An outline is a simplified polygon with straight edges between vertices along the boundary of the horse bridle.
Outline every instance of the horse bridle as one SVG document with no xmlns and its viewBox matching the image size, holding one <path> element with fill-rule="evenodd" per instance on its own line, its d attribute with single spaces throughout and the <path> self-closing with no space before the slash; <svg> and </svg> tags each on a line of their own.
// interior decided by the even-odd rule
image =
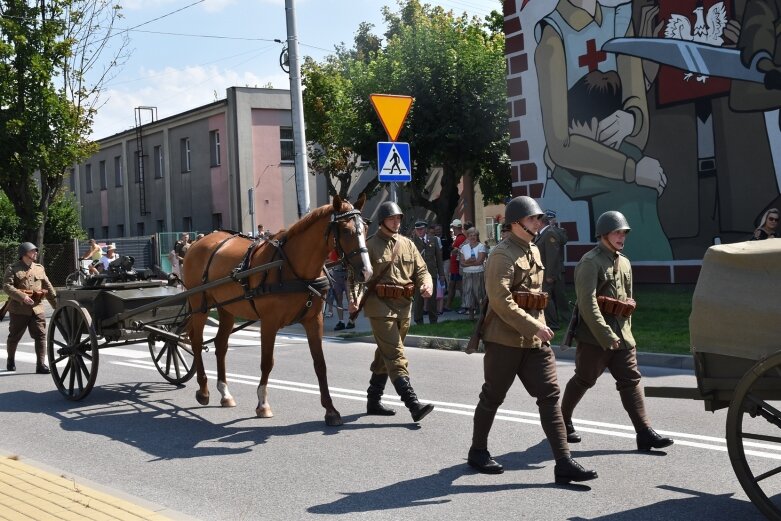
<svg viewBox="0 0 781 521">
<path fill-rule="evenodd" d="M 354 221 L 357 233 L 362 233 L 363 220 L 361 216 L 361 211 L 357 209 L 352 209 L 345 212 L 332 214 L 331 221 L 327 227 L 325 235 L 327 240 L 330 234 L 334 234 L 335 243 L 335 247 L 339 261 L 345 269 L 349 270 L 351 267 L 348 260 L 357 255 L 369 252 L 365 246 L 356 248 L 349 252 L 345 252 L 340 243 L 340 229 L 338 222 L 350 219 Z"/>
</svg>

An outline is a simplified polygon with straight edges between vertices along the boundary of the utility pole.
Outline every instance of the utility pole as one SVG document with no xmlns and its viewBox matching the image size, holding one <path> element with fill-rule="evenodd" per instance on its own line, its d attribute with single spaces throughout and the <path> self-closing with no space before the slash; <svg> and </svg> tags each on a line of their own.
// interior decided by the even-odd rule
<svg viewBox="0 0 781 521">
<path fill-rule="evenodd" d="M 295 178 L 299 218 L 310 211 L 308 176 L 308 171 L 302 95 L 300 66 L 294 0 L 285 0 L 287 28 L 287 43 L 289 59 L 289 69 L 292 119 L 295 153 Z"/>
</svg>

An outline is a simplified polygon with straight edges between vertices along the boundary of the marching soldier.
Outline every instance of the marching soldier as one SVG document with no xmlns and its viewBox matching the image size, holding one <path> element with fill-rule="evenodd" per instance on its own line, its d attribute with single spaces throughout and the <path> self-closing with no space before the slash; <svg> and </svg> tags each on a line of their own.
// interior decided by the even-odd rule
<svg viewBox="0 0 781 521">
<path fill-rule="evenodd" d="M 556 219 L 557 215 L 555 211 L 547 210 L 544 216 L 545 225 L 539 233 L 538 238 L 535 242 L 539 249 L 545 272 L 542 290 L 550 296 L 545 313 L 546 322 L 554 331 L 560 329 L 560 320 L 566 307 L 566 299 L 564 291 L 564 246 L 567 242 L 568 238 L 566 231 L 558 226 Z"/>
<path fill-rule="evenodd" d="M 45 272 L 44 267 L 36 262 L 38 257 L 38 248 L 29 241 L 19 245 L 18 251 L 19 261 L 8 266 L 5 272 L 3 289 L 9 296 L 8 310 L 10 315 L 9 332 L 7 343 L 7 371 L 16 371 L 15 356 L 17 346 L 26 328 L 34 340 L 37 359 L 36 374 L 49 374 L 51 370 L 45 365 L 46 324 L 42 299 L 46 298 L 52 306 L 56 308 L 56 293 Z"/>
<path fill-rule="evenodd" d="M 562 400 L 561 408 L 567 430 L 567 439 L 571 443 L 581 442 L 581 436 L 574 428 L 572 421 L 573 411 L 588 389 L 592 388 L 607 367 L 615 379 L 622 403 L 630 418 L 637 433 L 636 438 L 638 450 L 646 451 L 663 448 L 673 444 L 673 439 L 661 436 L 652 429 L 644 405 L 643 393 L 640 384 L 641 377 L 636 360 L 636 344 L 631 331 L 631 316 L 636 306 L 633 296 L 631 263 L 622 253 L 630 226 L 624 215 L 616 211 L 609 211 L 601 214 L 596 223 L 597 246 L 584 255 L 574 270 L 578 312 L 581 318 L 574 333 L 577 342 L 575 374 L 567 384 Z"/>
<path fill-rule="evenodd" d="M 485 382 L 475 411 L 472 444 L 468 454 L 468 464 L 483 473 L 499 474 L 504 468 L 492 458 L 487 448 L 488 436 L 495 416 L 514 380 L 517 376 L 532 397 L 536 397 L 542 426 L 555 457 L 554 477 L 557 484 L 597 479 L 596 471 L 587 470 L 571 458 L 564 423 L 558 403 L 560 391 L 558 386 L 555 358 L 549 342 L 555 333 L 546 326 L 544 315 L 545 297 L 540 291 L 543 277 L 543 269 L 538 249 L 532 242 L 541 226 L 542 209 L 531 197 L 521 196 L 510 201 L 505 210 L 505 220 L 511 227 L 509 236 L 495 247 L 488 258 L 486 270 L 486 291 L 489 301 L 487 313 L 483 323 L 482 336 L 485 345 L 484 368 Z"/>
<path fill-rule="evenodd" d="M 432 296 L 432 282 L 420 253 L 411 240 L 399 234 L 403 213 L 396 203 L 388 201 L 381 204 L 378 210 L 379 228 L 376 234 L 367 240 L 368 252 L 376 278 L 367 287 L 368 294 L 364 298 L 365 315 L 370 321 L 377 347 L 371 367 L 370 385 L 367 391 L 367 415 L 394 415 L 395 411 L 384 406 L 381 400 L 388 377 L 401 399 L 410 411 L 414 421 L 418 422 L 433 410 L 433 405 L 420 403 L 410 383 L 403 343 L 410 325 L 410 311 L 414 288 L 418 287 L 424 299 Z M 355 314 L 360 310 L 352 301 L 350 307 L 351 313 Z"/>
<path fill-rule="evenodd" d="M 435 237 L 426 234 L 428 225 L 426 221 L 420 220 L 415 223 L 415 233 L 413 236 L 413 242 L 420 253 L 426 265 L 429 274 L 433 282 L 439 280 L 444 284 L 445 281 L 441 247 Z M 424 302 L 429 318 L 429 322 L 433 324 L 437 322 L 438 317 L 437 306 L 437 302 L 435 295 L 425 300 L 417 290 L 414 297 L 413 310 L 414 319 L 416 324 L 422 324 L 424 320 L 423 316 L 424 308 Z"/>
</svg>

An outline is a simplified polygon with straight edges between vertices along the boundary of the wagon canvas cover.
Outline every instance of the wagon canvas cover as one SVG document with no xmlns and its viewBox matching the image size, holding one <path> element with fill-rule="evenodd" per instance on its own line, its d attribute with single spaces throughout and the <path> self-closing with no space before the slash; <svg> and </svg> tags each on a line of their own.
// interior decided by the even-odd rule
<svg viewBox="0 0 781 521">
<path fill-rule="evenodd" d="M 781 349 L 781 239 L 769 239 L 762 241 L 751 241 L 710 247 L 706 253 L 694 293 L 689 323 L 692 350 L 734 356 L 756 360 Z"/>
</svg>

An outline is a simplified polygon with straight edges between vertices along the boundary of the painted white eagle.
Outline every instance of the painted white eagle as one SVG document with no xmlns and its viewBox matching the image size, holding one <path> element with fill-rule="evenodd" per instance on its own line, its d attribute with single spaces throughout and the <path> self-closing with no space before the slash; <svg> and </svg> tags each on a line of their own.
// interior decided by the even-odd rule
<svg viewBox="0 0 781 521">
<path fill-rule="evenodd" d="M 723 0 L 711 6 L 705 16 L 704 9 L 701 3 L 694 9 L 695 23 L 693 29 L 688 17 L 678 14 L 671 14 L 665 29 L 665 38 L 685 40 L 716 46 L 721 46 L 723 42 L 723 32 L 727 22 L 727 14 Z M 707 76 L 701 75 L 696 77 L 697 81 L 705 83 Z M 693 76 L 691 72 L 684 74 L 684 80 L 688 81 Z"/>
</svg>

